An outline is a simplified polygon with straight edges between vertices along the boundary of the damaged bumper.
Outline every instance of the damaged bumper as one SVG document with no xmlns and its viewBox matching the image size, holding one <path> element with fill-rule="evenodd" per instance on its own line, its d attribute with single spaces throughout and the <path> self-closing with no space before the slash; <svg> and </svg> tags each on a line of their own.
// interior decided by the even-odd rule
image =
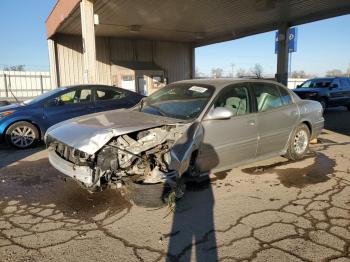
<svg viewBox="0 0 350 262">
<path fill-rule="evenodd" d="M 203 129 L 200 123 L 182 123 L 160 124 L 158 120 L 147 116 L 147 121 L 138 127 L 127 127 L 126 122 L 123 128 L 103 128 L 91 124 L 86 126 L 88 119 L 72 122 L 67 125 L 58 126 L 48 131 L 44 139 L 49 149 L 49 161 L 57 170 L 79 182 L 88 189 L 93 191 L 105 188 L 106 185 L 111 184 L 123 185 L 129 182 L 150 184 L 163 183 L 171 184 L 184 174 L 189 168 L 192 152 L 197 149 L 203 136 Z M 81 135 L 69 131 L 78 129 L 85 130 Z M 128 133 L 126 129 L 132 130 Z M 133 115 L 138 116 L 138 114 L 132 113 Z"/>
<path fill-rule="evenodd" d="M 55 168 L 62 173 L 84 184 L 84 186 L 88 187 L 92 187 L 94 184 L 94 170 L 87 166 L 77 166 L 74 164 L 62 158 L 57 154 L 55 150 L 51 149 L 49 149 L 49 161 L 54 168 Z"/>
</svg>

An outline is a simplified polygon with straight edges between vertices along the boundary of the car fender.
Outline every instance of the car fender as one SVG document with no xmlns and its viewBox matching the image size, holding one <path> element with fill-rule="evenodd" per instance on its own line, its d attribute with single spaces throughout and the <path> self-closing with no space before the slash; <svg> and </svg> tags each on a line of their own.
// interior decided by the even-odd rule
<svg viewBox="0 0 350 262">
<path fill-rule="evenodd" d="M 40 121 L 37 120 L 39 120 L 38 117 L 32 116 L 26 115 L 28 116 L 21 115 L 17 115 L 19 116 L 10 117 L 0 124 L 0 134 L 2 134 L 4 135 L 7 129 L 13 124 L 17 122 L 24 121 L 29 122 L 33 124 L 38 127 L 39 130 L 37 130 L 41 133 L 41 137 L 43 135 L 42 130 L 43 132 L 43 127 L 44 126 L 40 125 Z"/>
<path fill-rule="evenodd" d="M 171 158 L 170 168 L 177 171 L 180 176 L 187 171 L 190 164 L 192 153 L 199 149 L 199 147 L 203 140 L 204 134 L 204 128 L 200 122 L 194 122 L 188 127 L 187 131 L 183 134 L 181 138 L 176 141 L 172 148 L 170 152 Z"/>
</svg>

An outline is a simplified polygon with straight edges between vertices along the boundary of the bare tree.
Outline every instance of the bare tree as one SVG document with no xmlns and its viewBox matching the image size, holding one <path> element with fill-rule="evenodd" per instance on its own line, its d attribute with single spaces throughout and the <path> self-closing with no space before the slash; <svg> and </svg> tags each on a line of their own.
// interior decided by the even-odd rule
<svg viewBox="0 0 350 262">
<path fill-rule="evenodd" d="M 332 69 L 334 70 L 330 70 L 326 72 L 326 76 L 330 77 L 339 76 L 337 77 L 342 76 L 345 74 L 341 71 L 342 70 L 337 69 Z"/>
<path fill-rule="evenodd" d="M 211 70 L 211 74 L 213 78 L 221 78 L 223 75 L 223 69 L 221 68 L 212 68 Z"/>
<path fill-rule="evenodd" d="M 298 70 L 300 71 L 294 70 L 292 73 L 292 78 L 308 78 L 308 76 L 304 70 Z"/>
<path fill-rule="evenodd" d="M 201 72 L 196 66 L 195 71 L 195 76 L 193 77 L 198 78 L 207 78 L 209 77 L 208 74 Z"/>
<path fill-rule="evenodd" d="M 263 70 L 263 68 L 261 64 L 255 64 L 250 70 L 251 73 L 258 78 L 262 78 Z"/>
<path fill-rule="evenodd" d="M 237 77 L 242 77 L 247 75 L 247 74 L 246 70 L 242 68 L 238 68 L 236 74 Z"/>
<path fill-rule="evenodd" d="M 4 71 L 25 71 L 25 65 L 13 65 L 15 66 L 10 66 L 4 67 Z"/>
</svg>

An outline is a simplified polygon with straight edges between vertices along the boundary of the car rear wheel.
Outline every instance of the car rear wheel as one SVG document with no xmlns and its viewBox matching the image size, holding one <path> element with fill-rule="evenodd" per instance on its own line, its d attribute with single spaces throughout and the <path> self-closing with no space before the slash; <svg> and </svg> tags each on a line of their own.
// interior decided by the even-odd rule
<svg viewBox="0 0 350 262">
<path fill-rule="evenodd" d="M 307 152 L 309 147 L 310 137 L 310 132 L 308 127 L 304 124 L 300 124 L 294 131 L 288 145 L 287 153 L 284 156 L 290 160 L 298 160 L 303 158 Z"/>
<path fill-rule="evenodd" d="M 28 122 L 24 121 L 20 121 L 13 124 L 7 129 L 6 134 L 6 139 L 8 143 L 9 144 L 14 147 L 21 149 L 26 149 L 31 147 L 35 145 L 39 139 L 39 133 L 37 128 L 32 124 Z"/>
</svg>

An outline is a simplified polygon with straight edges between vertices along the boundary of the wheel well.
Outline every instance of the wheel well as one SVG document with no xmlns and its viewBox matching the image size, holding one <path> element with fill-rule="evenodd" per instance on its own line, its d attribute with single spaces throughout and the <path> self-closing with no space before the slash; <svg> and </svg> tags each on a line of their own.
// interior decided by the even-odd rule
<svg viewBox="0 0 350 262">
<path fill-rule="evenodd" d="M 326 96 L 321 96 L 320 98 L 324 100 L 325 100 L 326 103 L 328 103 L 328 97 Z"/>
<path fill-rule="evenodd" d="M 191 165 L 195 164 L 196 159 L 198 155 L 198 149 L 197 149 L 193 151 L 191 155 L 190 164 L 190 165 L 193 164 Z"/>
<path fill-rule="evenodd" d="M 6 136 L 6 133 L 9 127 L 16 123 L 21 122 L 27 122 L 33 125 L 37 128 L 39 136 L 40 141 L 42 136 L 40 127 L 35 123 L 29 120 L 18 120 L 14 122 L 13 122 L 7 126 L 5 130 L 4 129 L 4 134 L 2 135 Z"/>
<path fill-rule="evenodd" d="M 312 128 L 311 123 L 307 121 L 303 121 L 302 123 L 306 125 L 308 128 L 310 132 L 310 135 L 312 135 Z"/>
</svg>

